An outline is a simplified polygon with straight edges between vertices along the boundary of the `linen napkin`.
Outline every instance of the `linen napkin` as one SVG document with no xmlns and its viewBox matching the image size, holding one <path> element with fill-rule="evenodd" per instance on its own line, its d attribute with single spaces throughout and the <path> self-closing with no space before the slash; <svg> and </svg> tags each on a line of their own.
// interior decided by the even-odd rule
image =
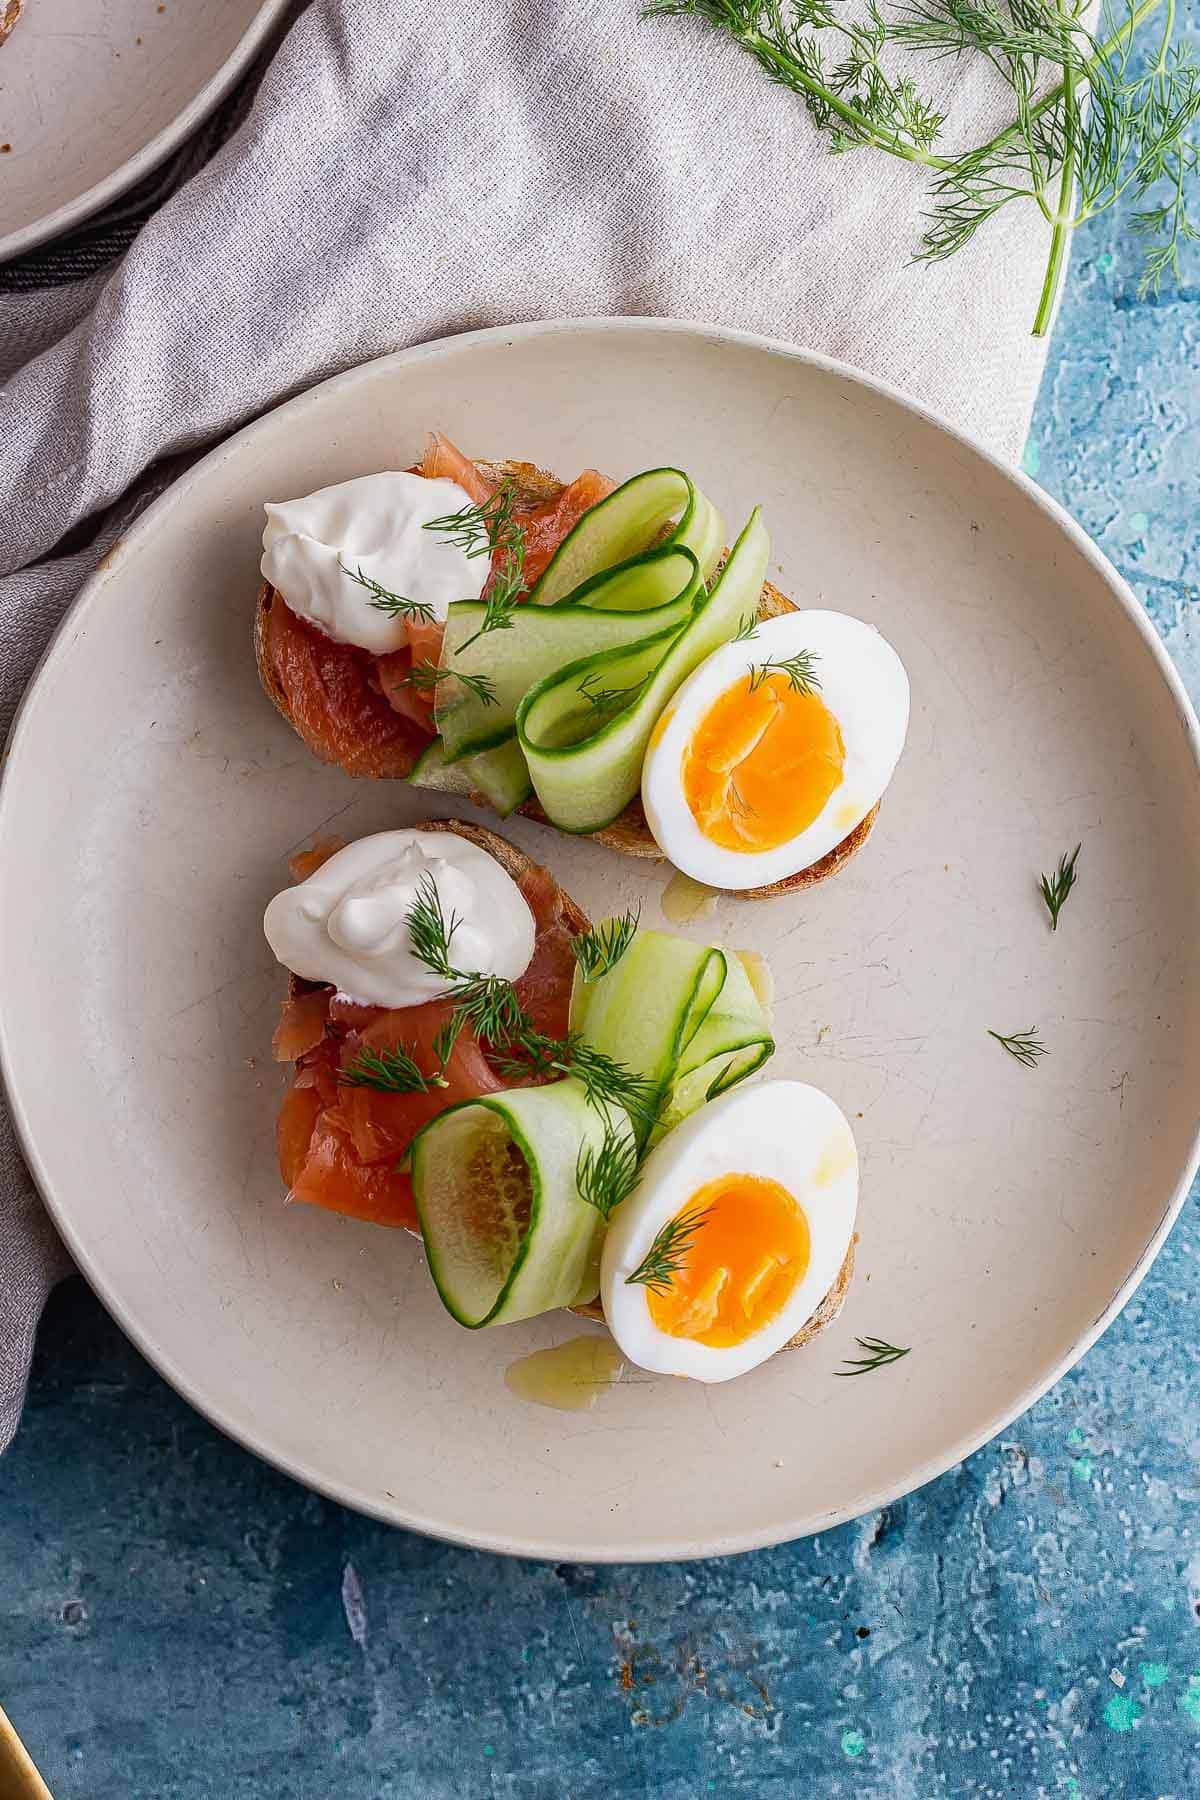
<svg viewBox="0 0 1200 1800">
<path fill-rule="evenodd" d="M 120 529 L 184 458 L 299 388 L 376 354 L 472 327 L 563 314 L 657 314 L 752 329 L 818 349 L 891 381 L 1006 456 L 1019 453 L 1045 354 L 1028 335 L 1044 261 L 1044 229 L 1033 209 L 1008 208 L 969 249 L 944 265 L 909 266 L 920 229 L 922 177 L 906 164 L 869 151 L 833 158 L 800 107 L 729 40 L 690 22 L 640 22 L 637 0 L 500 0 L 490 6 L 428 8 L 385 0 L 311 0 L 283 38 L 234 134 L 150 216 L 119 262 L 69 286 L 31 287 L 46 259 L 0 274 L 0 734 L 62 609 Z M 0 1108 L 0 1449 L 16 1429 L 36 1321 L 49 1286 L 68 1265 L 20 1160 L 8 1118 Z M 1001 99 L 975 67 L 929 64 L 962 142 L 978 142 L 1009 121 Z"/>
</svg>

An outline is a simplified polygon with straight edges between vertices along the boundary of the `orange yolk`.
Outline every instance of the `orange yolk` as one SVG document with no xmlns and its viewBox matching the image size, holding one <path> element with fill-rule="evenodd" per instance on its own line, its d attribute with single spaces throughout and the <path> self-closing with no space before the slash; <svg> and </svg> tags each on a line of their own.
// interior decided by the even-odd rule
<svg viewBox="0 0 1200 1800">
<path fill-rule="evenodd" d="M 744 852 L 769 851 L 793 839 L 817 818 L 842 779 L 845 751 L 839 724 L 818 694 L 793 692 L 785 675 L 771 674 L 751 692 L 749 674 L 727 689 L 709 708 L 692 737 L 683 758 L 682 783 L 689 809 L 704 837 L 723 848 Z"/>
<path fill-rule="evenodd" d="M 647 1303 L 653 1322 L 661 1332 L 716 1348 L 738 1346 L 771 1323 L 787 1303 L 809 1264 L 810 1238 L 806 1216 L 794 1197 L 780 1184 L 766 1177 L 734 1172 L 715 1179 L 694 1193 L 677 1218 L 705 1214 L 690 1235 L 690 1246 L 666 1293 L 647 1288 Z"/>
</svg>

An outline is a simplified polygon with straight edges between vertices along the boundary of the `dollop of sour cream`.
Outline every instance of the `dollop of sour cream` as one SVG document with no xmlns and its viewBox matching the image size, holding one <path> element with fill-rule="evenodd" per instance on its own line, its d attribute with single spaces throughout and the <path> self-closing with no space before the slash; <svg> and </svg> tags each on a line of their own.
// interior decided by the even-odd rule
<svg viewBox="0 0 1200 1800">
<path fill-rule="evenodd" d="M 292 610 L 331 638 L 383 656 L 407 643 L 404 616 L 372 605 L 375 595 L 353 578 L 359 571 L 391 592 L 430 607 L 434 618 L 444 621 L 451 601 L 478 598 L 490 572 L 488 556 L 471 557 L 444 534 L 424 527 L 473 503 L 458 483 L 401 472 L 381 472 L 330 486 L 301 499 L 267 504 L 261 570 Z"/>
<path fill-rule="evenodd" d="M 286 968 L 311 981 L 331 984 L 348 998 L 385 1008 L 420 1005 L 449 991 L 451 984 L 414 956 L 407 918 L 421 890 L 433 879 L 447 924 L 457 919 L 450 947 L 451 966 L 462 972 L 489 974 L 516 981 L 528 966 L 534 950 L 536 922 L 517 884 L 488 852 L 454 834 L 407 829 L 380 833 L 355 842 L 332 856 L 310 878 L 277 894 L 265 910 L 264 933 L 275 956 Z"/>
</svg>

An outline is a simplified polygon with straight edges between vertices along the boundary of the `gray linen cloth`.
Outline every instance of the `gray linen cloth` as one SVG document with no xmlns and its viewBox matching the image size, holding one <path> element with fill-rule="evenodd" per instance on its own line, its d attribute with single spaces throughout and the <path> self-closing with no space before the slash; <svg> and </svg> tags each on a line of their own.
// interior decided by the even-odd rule
<svg viewBox="0 0 1200 1800">
<path fill-rule="evenodd" d="M 1009 209 L 965 254 L 932 268 L 906 266 L 919 233 L 923 181 L 916 169 L 872 152 L 832 158 L 795 100 L 729 41 L 690 23 L 640 23 L 637 0 L 501 0 L 493 8 L 401 6 L 381 0 L 311 0 L 279 44 L 248 111 L 229 140 L 150 217 L 118 263 L 67 286 L 0 294 L 0 734 L 62 609 L 123 526 L 186 457 L 296 390 L 379 353 L 476 326 L 560 315 L 651 314 L 723 323 L 794 340 L 889 380 L 1005 455 L 1016 456 L 1024 439 L 1044 356 L 1029 334 L 1044 253 L 1043 227 L 1032 209 Z M 50 1286 L 69 1265 L 32 1188 L 0 1106 L 0 1449 L 16 1430 L 37 1319 Z M 935 71 L 962 141 L 979 141 L 1008 120 L 984 74 L 945 64 Z M 510 444 L 470 447 L 521 453 L 519 417 Z"/>
</svg>

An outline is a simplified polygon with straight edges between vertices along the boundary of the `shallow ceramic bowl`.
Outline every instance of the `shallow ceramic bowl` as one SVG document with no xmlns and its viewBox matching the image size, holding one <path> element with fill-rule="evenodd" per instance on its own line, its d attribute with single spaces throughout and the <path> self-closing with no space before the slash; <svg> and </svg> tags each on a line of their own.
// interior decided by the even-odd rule
<svg viewBox="0 0 1200 1800">
<path fill-rule="evenodd" d="M 125 192 L 181 144 L 234 85 L 285 10 L 288 0 L 125 0 L 112 9 L 89 0 L 29 0 L 9 39 L 0 47 L 0 142 L 10 146 L 0 159 L 0 262 L 74 227 Z"/>
<path fill-rule="evenodd" d="M 151 509 L 88 585 L 45 661 L 15 732 L 0 801 L 0 1046 L 30 1163 L 69 1246 L 115 1315 L 162 1372 L 221 1427 L 305 1482 L 379 1517 L 480 1546 L 565 1559 L 665 1558 L 740 1550 L 813 1531 L 888 1501 L 956 1462 L 1032 1402 L 1096 1337 L 1139 1281 L 1182 1199 L 1195 1163 L 1200 1054 L 1195 896 L 1200 890 L 1197 725 L 1154 634 L 1113 569 L 1043 494 L 898 398 L 835 365 L 742 335 L 643 321 L 540 325 L 462 337 L 367 365 L 283 406 L 206 458 Z M 357 783 L 313 760 L 260 694 L 249 649 L 262 502 L 412 459 L 435 424 L 473 453 L 524 456 L 569 476 L 589 463 L 620 477 L 658 462 L 683 462 L 735 527 L 755 500 L 764 503 L 781 584 L 799 600 L 858 613 L 884 630 L 908 665 L 915 700 L 909 742 L 870 842 L 840 877 L 804 894 L 755 905 L 730 899 L 690 931 L 767 952 L 777 981 L 779 1050 L 771 1070 L 825 1087 L 854 1121 L 863 1159 L 858 1272 L 843 1317 L 811 1346 L 720 1388 L 635 1376 L 577 1415 L 520 1402 L 505 1386 L 508 1364 L 584 1328 L 566 1316 L 473 1335 L 442 1313 L 415 1240 L 283 1203 L 272 1140 L 281 1079 L 268 1054 L 283 979 L 262 942 L 259 919 L 292 850 L 320 832 L 363 833 L 446 810 L 402 785 Z M 520 821 L 510 831 L 596 913 L 636 903 L 658 924 L 663 873 Z M 1036 877 L 1082 839 L 1079 882 L 1052 936 Z M 837 1377 L 859 1334 L 912 1347 L 905 1361 L 852 1380 Z M 986 1034 L 1038 1025 L 1049 1054 L 1022 1068 Z"/>
</svg>

